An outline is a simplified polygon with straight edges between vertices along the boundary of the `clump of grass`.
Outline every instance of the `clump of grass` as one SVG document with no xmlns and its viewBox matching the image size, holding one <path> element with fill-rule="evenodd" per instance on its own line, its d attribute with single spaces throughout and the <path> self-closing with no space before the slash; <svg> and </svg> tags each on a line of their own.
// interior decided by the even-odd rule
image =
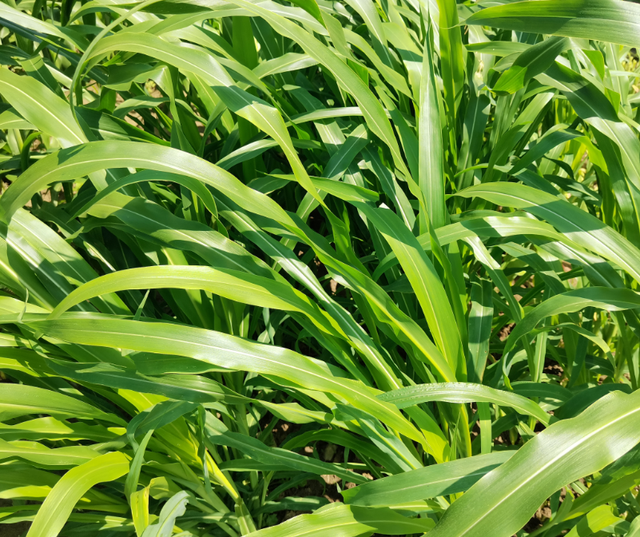
<svg viewBox="0 0 640 537">
<path fill-rule="evenodd" d="M 0 161 L 5 187 L 0 199 L 0 478 L 0 524 L 28 524 L 28 536 L 296 536 L 423 535 L 434 537 L 640 535 L 638 498 L 640 249 L 637 42 L 640 6 L 619 0 L 531 1 L 509 3 L 399 0 L 281 1 L 151 0 L 133 3 L 24 1 L 0 4 Z"/>
</svg>

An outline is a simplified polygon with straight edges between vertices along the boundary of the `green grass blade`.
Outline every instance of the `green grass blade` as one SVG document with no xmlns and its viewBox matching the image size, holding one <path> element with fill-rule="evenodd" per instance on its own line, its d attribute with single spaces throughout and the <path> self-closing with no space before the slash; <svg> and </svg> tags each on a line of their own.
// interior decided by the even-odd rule
<svg viewBox="0 0 640 537">
<path fill-rule="evenodd" d="M 465 20 L 465 24 L 475 24 L 495 27 L 518 31 L 559 35 L 563 36 L 598 40 L 634 46 L 635 42 L 632 36 L 637 35 L 640 24 L 640 7 L 633 3 L 613 0 L 570 0 L 560 3 L 550 0 L 515 2 L 505 5 L 489 7 L 481 10 Z"/>
<path fill-rule="evenodd" d="M 78 501 L 87 491 L 97 484 L 103 482 L 113 481 L 125 475 L 129 467 L 129 463 L 127 457 L 121 453 L 115 452 L 103 455 L 85 463 L 67 472 L 56 484 L 39 510 L 27 534 L 28 537 L 54 537 L 59 534 Z"/>
<path fill-rule="evenodd" d="M 439 464 L 388 477 L 347 490 L 343 493 L 346 503 L 353 505 L 372 506 L 396 505 L 466 491 L 482 477 L 511 458 L 514 452 L 504 451 L 487 455 L 477 456 Z"/>
<path fill-rule="evenodd" d="M 498 390 L 490 387 L 471 383 L 436 383 L 412 386 L 388 392 L 378 397 L 383 400 L 394 404 L 399 408 L 404 408 L 429 401 L 438 401 L 454 403 L 485 402 L 512 408 L 521 413 L 534 417 L 546 425 L 550 422 L 550 416 L 540 408 L 538 404 L 524 397 L 510 392 Z"/>
<path fill-rule="evenodd" d="M 623 455 L 640 441 L 640 435 L 634 425 L 640 412 L 640 398 L 638 394 L 628 395 L 618 393 L 605 396 L 577 418 L 556 423 L 540 433 L 521 448 L 510 460 L 488 474 L 452 505 L 431 533 L 433 537 L 449 536 L 468 537 L 486 535 L 487 530 L 497 537 L 508 537 L 521 528 L 529 519 L 542 502 L 562 486 L 601 469 Z"/>
</svg>

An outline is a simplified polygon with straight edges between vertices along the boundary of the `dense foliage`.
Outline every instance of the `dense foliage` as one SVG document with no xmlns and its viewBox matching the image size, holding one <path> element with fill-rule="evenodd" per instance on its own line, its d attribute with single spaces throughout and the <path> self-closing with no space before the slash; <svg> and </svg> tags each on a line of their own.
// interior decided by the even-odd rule
<svg viewBox="0 0 640 537">
<path fill-rule="evenodd" d="M 640 537 L 640 317 L 640 193 L 639 80 L 640 4 L 618 0 L 341 0 L 147 0 L 139 4 L 121 0 L 5 0 L 0 5 L 0 164 L 4 185 L 0 208 L 0 498 L 0 522 L 32 536 L 296 536 L 423 535 L 442 537 L 578 536 L 614 534 Z"/>
</svg>

